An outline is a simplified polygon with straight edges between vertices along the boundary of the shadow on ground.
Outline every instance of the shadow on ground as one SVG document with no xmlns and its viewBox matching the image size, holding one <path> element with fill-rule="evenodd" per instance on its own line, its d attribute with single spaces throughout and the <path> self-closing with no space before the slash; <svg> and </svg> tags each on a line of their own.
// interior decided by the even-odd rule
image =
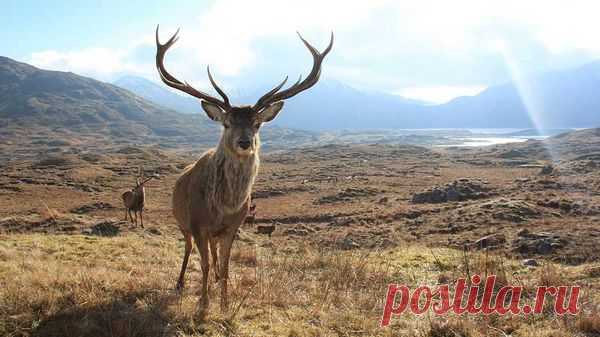
<svg viewBox="0 0 600 337">
<path fill-rule="evenodd" d="M 174 335 L 182 330 L 188 333 L 197 333 L 202 331 L 185 331 L 190 329 L 190 325 L 178 323 L 169 307 L 180 305 L 181 297 L 174 292 L 154 291 L 146 291 L 142 292 L 133 292 L 109 302 L 94 306 L 78 305 L 64 310 L 40 322 L 34 330 L 32 336 L 43 337 L 55 336 L 68 337 L 83 336 L 98 337 L 108 336 L 115 337 L 142 336 L 161 336 Z"/>
</svg>

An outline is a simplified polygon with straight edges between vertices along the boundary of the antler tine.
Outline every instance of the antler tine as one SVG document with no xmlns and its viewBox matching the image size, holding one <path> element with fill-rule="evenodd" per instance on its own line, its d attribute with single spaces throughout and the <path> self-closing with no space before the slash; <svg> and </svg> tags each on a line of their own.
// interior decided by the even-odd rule
<svg viewBox="0 0 600 337">
<path fill-rule="evenodd" d="M 285 82 L 285 81 L 274 89 L 268 92 L 260 98 L 254 106 L 255 110 L 259 111 L 274 102 L 290 98 L 303 91 L 308 89 L 318 82 L 321 71 L 321 64 L 326 56 L 332 48 L 333 44 L 334 36 L 332 31 L 329 44 L 322 53 L 321 53 L 303 38 L 299 32 L 298 35 L 301 40 L 313 56 L 313 66 L 308 76 L 302 82 L 302 75 L 299 80 L 287 89 L 280 92 L 278 92 Z"/>
<path fill-rule="evenodd" d="M 209 79 L 213 87 L 219 94 L 222 97 L 225 104 L 229 105 L 229 100 L 227 96 L 223 90 L 219 87 L 213 78 L 211 74 L 209 66 L 207 66 L 207 71 Z"/>
<path fill-rule="evenodd" d="M 257 102 L 255 106 L 259 106 L 264 102 L 260 101 L 266 99 L 275 93 L 280 90 L 287 81 L 288 80 L 288 76 L 286 76 L 282 82 L 278 85 L 272 89 L 260 98 Z"/>
<path fill-rule="evenodd" d="M 150 176 L 152 177 L 149 177 L 144 180 L 139 184 L 142 185 L 143 185 L 149 181 L 154 178 L 154 176 Z"/>
<path fill-rule="evenodd" d="M 221 100 L 194 88 L 186 82 L 184 84 L 169 73 L 164 66 L 164 57 L 169 48 L 178 40 L 179 28 L 177 31 L 165 44 L 161 44 L 159 40 L 159 25 L 157 25 L 156 34 L 156 44 L 157 48 L 156 59 L 156 66 L 160 77 L 163 82 L 169 86 L 184 92 L 190 95 L 214 104 L 226 111 L 230 109 L 231 107 L 228 99 L 224 92 L 220 89 L 212 77 L 209 70 L 209 78 L 213 86 L 224 100 Z"/>
</svg>

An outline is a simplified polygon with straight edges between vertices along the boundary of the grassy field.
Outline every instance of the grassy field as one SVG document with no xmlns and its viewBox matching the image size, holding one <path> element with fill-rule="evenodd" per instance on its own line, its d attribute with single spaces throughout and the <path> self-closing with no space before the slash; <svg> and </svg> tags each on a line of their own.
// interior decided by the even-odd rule
<svg viewBox="0 0 600 337">
<path fill-rule="evenodd" d="M 193 253 L 184 293 L 174 291 L 183 254 L 183 242 L 172 215 L 170 198 L 177 175 L 197 156 L 150 147 L 114 146 L 98 151 L 65 145 L 60 154 L 22 158 L 6 164 L 0 174 L 0 336 L 410 336 L 417 337 L 498 336 L 533 337 L 600 336 L 600 267 L 597 243 L 600 233 L 600 167 L 593 159 L 564 160 L 549 174 L 539 174 L 545 159 L 514 159 L 513 147 L 495 147 L 482 150 L 439 151 L 407 145 L 336 145 L 264 154 L 253 197 L 257 212 L 253 222 L 244 225 L 234 245 L 230 275 L 230 311 L 220 314 L 218 285 L 211 283 L 209 314 L 202 319 L 197 310 L 200 281 L 198 254 Z M 549 300 L 542 315 L 435 315 L 432 311 L 419 316 L 408 313 L 392 317 L 390 327 L 380 327 L 388 284 L 395 283 L 411 287 L 451 284 L 473 275 L 497 275 L 500 284 L 525 287 L 524 300 L 533 301 L 537 285 L 581 286 L 580 314 L 560 316 L 553 314 Z M 160 177 L 148 183 L 144 230 L 125 221 L 120 194 L 131 187 L 139 167 Z M 442 190 L 461 194 L 461 201 L 414 202 L 414 197 Z M 276 225 L 272 237 L 257 234 L 257 225 Z M 573 154 L 592 152 L 598 145 L 585 145 Z M 538 152 L 532 146 L 519 149 L 526 154 Z M 539 266 L 527 267 L 523 259 L 533 259 Z M 483 247 L 480 240 L 487 238 L 494 242 Z"/>
<path fill-rule="evenodd" d="M 449 249 L 433 249 L 412 245 L 391 250 L 371 251 L 362 250 L 344 251 L 320 250 L 296 242 L 276 247 L 267 239 L 244 231 L 234 247 L 231 280 L 232 303 L 228 315 L 219 314 L 217 288 L 212 286 L 210 314 L 202 321 L 196 316 L 197 292 L 199 286 L 198 257 L 195 253 L 188 277 L 188 287 L 181 295 L 173 290 L 183 249 L 182 242 L 141 231 L 111 238 L 74 235 L 53 235 L 29 234 L 0 236 L 0 335 L 7 336 L 324 336 L 428 336 L 433 337 L 470 336 L 591 336 L 600 333 L 600 317 L 591 311 L 599 301 L 600 266 L 588 265 L 568 267 L 547 263 L 533 271 L 516 261 L 485 254 L 469 254 Z M 583 285 L 583 295 L 580 302 L 586 313 L 576 316 L 555 316 L 551 314 L 520 316 L 416 316 L 408 314 L 393 318 L 390 327 L 379 327 L 387 284 L 391 282 L 411 285 L 446 283 L 468 274 L 496 274 L 504 282 L 523 284 L 527 290 L 538 284 Z"/>
</svg>

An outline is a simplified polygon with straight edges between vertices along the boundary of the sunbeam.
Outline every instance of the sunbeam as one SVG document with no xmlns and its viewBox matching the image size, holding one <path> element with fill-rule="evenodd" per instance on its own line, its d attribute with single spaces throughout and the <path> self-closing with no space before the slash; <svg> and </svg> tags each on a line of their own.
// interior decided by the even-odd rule
<svg viewBox="0 0 600 337">
<path fill-rule="evenodd" d="M 496 40 L 492 42 L 491 47 L 502 55 L 503 60 L 517 91 L 520 98 L 527 112 L 530 121 L 539 133 L 550 128 L 545 124 L 544 113 L 544 104 L 543 100 L 539 98 L 534 87 L 520 65 L 512 50 L 510 45 L 505 40 Z M 555 152 L 550 145 L 545 142 L 543 143 L 551 158 L 552 162 L 556 162 L 558 159 Z"/>
</svg>

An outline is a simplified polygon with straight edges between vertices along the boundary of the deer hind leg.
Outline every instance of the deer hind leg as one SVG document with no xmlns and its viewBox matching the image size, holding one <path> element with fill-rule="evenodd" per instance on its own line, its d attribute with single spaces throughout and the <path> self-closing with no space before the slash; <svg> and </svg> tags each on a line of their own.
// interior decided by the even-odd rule
<svg viewBox="0 0 600 337">
<path fill-rule="evenodd" d="M 125 208 L 125 217 L 124 221 L 127 221 L 128 219 L 128 208 Z"/>
<path fill-rule="evenodd" d="M 140 217 L 141 228 L 143 229 L 144 228 L 143 221 L 143 209 L 139 211 Z"/>
<path fill-rule="evenodd" d="M 177 290 L 181 290 L 184 288 L 184 284 L 185 274 L 187 267 L 189 257 L 193 247 L 192 246 L 192 238 L 191 234 L 187 233 L 184 233 L 185 245 L 185 251 L 182 265 L 179 278 L 176 287 Z"/>
<path fill-rule="evenodd" d="M 133 220 L 132 212 L 131 214 L 132 210 L 130 209 L 128 209 L 129 218 L 131 223 L 135 222 Z"/>
<path fill-rule="evenodd" d="M 227 233 L 225 237 L 221 240 L 220 255 L 220 271 L 221 293 L 221 310 L 224 314 L 228 308 L 228 294 L 227 290 L 228 284 L 228 272 L 230 256 L 232 245 L 237 231 L 233 231 L 233 233 Z"/>
<path fill-rule="evenodd" d="M 212 259 L 212 266 L 214 269 L 215 283 L 219 281 L 220 277 L 218 257 L 218 253 L 217 248 L 218 239 L 211 237 L 209 240 L 210 248 Z"/>
</svg>

